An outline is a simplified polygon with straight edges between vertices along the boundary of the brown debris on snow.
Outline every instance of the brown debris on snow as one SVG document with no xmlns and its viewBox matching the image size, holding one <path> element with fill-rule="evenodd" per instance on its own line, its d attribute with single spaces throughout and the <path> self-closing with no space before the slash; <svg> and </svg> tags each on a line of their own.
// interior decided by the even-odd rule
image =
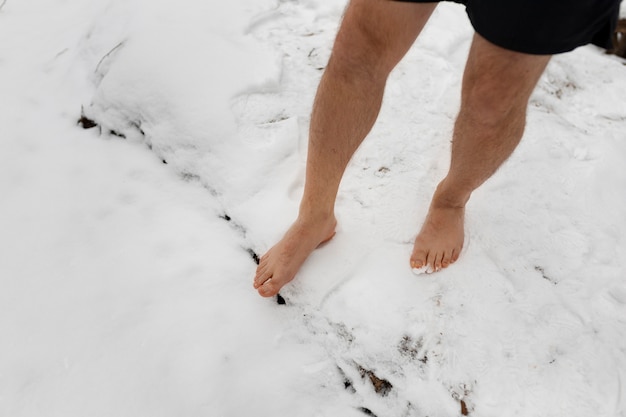
<svg viewBox="0 0 626 417">
<path fill-rule="evenodd" d="M 362 378 L 368 378 L 372 384 L 376 393 L 384 397 L 390 392 L 393 386 L 390 382 L 384 379 L 379 378 L 374 372 L 361 367 L 358 368 Z"/>
</svg>

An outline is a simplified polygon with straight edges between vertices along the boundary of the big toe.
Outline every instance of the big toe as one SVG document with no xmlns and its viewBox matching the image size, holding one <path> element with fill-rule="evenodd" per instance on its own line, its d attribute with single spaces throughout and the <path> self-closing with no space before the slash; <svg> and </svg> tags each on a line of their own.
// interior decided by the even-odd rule
<svg viewBox="0 0 626 417">
<path fill-rule="evenodd" d="M 273 280 L 269 280 L 267 281 L 257 288 L 258 293 L 262 296 L 265 297 L 272 297 L 279 293 L 280 288 L 281 287 L 277 286 Z"/>
<path fill-rule="evenodd" d="M 426 265 L 427 256 L 427 252 L 426 251 L 419 249 L 421 250 L 415 250 L 411 256 L 410 261 L 411 268 L 415 269 L 419 269 L 425 267 Z"/>
</svg>

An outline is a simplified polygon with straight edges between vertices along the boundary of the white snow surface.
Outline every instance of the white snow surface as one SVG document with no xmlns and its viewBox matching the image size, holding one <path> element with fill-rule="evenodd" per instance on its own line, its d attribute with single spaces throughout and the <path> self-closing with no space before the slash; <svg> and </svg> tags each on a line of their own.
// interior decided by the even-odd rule
<svg viewBox="0 0 626 417">
<path fill-rule="evenodd" d="M 467 209 L 467 243 L 459 263 L 437 274 L 414 276 L 407 261 L 435 185 L 446 172 L 464 62 L 473 33 L 461 5 L 441 4 L 413 49 L 392 73 L 378 123 L 349 166 L 336 205 L 340 226 L 334 239 L 311 255 L 294 281 L 280 292 L 286 304 L 259 297 L 252 287 L 254 259 L 275 243 L 295 217 L 303 185 L 309 115 L 315 90 L 329 55 L 345 0 L 231 0 L 227 2 L 142 0 L 59 1 L 0 0 L 0 416 L 210 416 L 214 417 L 327 416 L 431 417 L 461 415 L 462 410 L 476 416 L 626 416 L 626 62 L 589 45 L 553 58 L 531 99 L 526 136 L 510 160 L 472 198 Z M 82 113 L 100 126 L 87 130 L 76 124 Z"/>
</svg>

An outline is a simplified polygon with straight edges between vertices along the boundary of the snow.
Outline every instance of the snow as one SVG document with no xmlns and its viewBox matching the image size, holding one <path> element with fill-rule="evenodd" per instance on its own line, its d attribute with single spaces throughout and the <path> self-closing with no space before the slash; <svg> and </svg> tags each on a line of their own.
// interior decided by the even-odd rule
<svg viewBox="0 0 626 417">
<path fill-rule="evenodd" d="M 471 199 L 467 214 L 468 243 L 458 264 L 437 274 L 414 276 L 407 260 L 435 185 L 447 169 L 450 134 L 459 103 L 458 91 L 472 32 L 461 5 L 441 4 L 421 37 L 391 76 L 378 124 L 352 161 L 341 187 L 337 210 L 340 226 L 334 239 L 311 255 L 294 281 L 281 292 L 285 305 L 258 296 L 252 287 L 255 260 L 279 238 L 296 215 L 303 182 L 310 108 L 345 4 L 343 0 L 180 2 L 133 0 L 0 2 L 0 195 L 0 416 L 249 416 L 459 416 L 463 406 L 475 416 L 626 416 L 626 169 L 626 63 L 590 45 L 553 58 L 532 97 L 526 136 L 512 158 Z M 100 126 L 85 131 L 76 123 L 83 114 Z"/>
</svg>

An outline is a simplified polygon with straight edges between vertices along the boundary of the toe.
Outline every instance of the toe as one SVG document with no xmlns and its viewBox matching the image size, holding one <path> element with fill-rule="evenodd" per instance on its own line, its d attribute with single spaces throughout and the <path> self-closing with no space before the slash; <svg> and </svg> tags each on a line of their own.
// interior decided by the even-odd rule
<svg viewBox="0 0 626 417">
<path fill-rule="evenodd" d="M 452 251 L 451 256 L 450 263 L 453 263 L 457 261 L 459 257 L 461 251 L 456 249 Z"/>
<path fill-rule="evenodd" d="M 255 275 L 255 281 L 265 273 L 267 269 L 268 268 L 266 264 L 262 264 L 257 267 Z"/>
<path fill-rule="evenodd" d="M 258 288 L 265 284 L 266 282 L 272 278 L 272 274 L 266 269 L 265 271 L 259 274 L 255 277 L 254 284 L 254 288 Z"/>
<path fill-rule="evenodd" d="M 269 280 L 264 282 L 264 284 L 259 287 L 258 288 L 258 293 L 262 296 L 268 298 L 266 297 L 271 297 L 277 294 L 279 290 L 274 284 L 272 280 Z"/>
<path fill-rule="evenodd" d="M 435 267 L 436 257 L 436 252 L 432 251 L 430 253 L 429 251 L 426 261 L 426 265 L 428 266 L 427 273 L 431 273 L 436 271 Z"/>
<path fill-rule="evenodd" d="M 422 268 L 426 265 L 427 257 L 427 252 L 423 250 L 417 250 L 413 252 L 413 253 L 410 260 L 411 268 L 416 269 Z"/>
<path fill-rule="evenodd" d="M 443 260 L 443 252 L 437 252 L 434 262 L 434 269 L 436 272 L 441 270 L 443 266 L 442 264 Z"/>
<path fill-rule="evenodd" d="M 441 264 L 443 268 L 447 268 L 451 263 L 451 256 L 452 252 L 447 251 L 445 252 L 444 253 L 442 259 Z"/>
</svg>

